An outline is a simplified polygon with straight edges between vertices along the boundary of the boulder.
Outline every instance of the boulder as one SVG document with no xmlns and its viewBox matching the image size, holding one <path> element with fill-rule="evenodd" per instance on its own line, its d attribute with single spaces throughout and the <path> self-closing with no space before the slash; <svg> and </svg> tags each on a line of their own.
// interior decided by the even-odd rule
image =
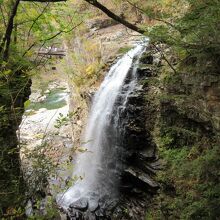
<svg viewBox="0 0 220 220">
<path fill-rule="evenodd" d="M 138 153 L 138 157 L 141 159 L 139 160 L 145 161 L 150 159 L 154 159 L 155 157 L 156 150 L 156 146 L 152 144 L 150 145 L 143 150 L 139 152 Z"/>
<path fill-rule="evenodd" d="M 97 200 L 95 199 L 91 199 L 93 200 L 89 200 L 89 211 L 94 212 L 99 208 L 99 204 Z"/>
<path fill-rule="evenodd" d="M 126 181 L 132 182 L 133 183 L 135 187 L 140 188 L 144 191 L 156 191 L 159 187 L 159 186 L 149 175 L 138 169 L 133 167 L 130 167 L 125 170 L 124 169 L 123 178 Z"/>
<path fill-rule="evenodd" d="M 73 209 L 76 209 L 82 211 L 86 211 L 88 208 L 88 199 L 83 197 L 84 198 L 80 198 L 80 199 L 76 201 L 71 204 L 70 205 L 69 207 Z"/>
</svg>

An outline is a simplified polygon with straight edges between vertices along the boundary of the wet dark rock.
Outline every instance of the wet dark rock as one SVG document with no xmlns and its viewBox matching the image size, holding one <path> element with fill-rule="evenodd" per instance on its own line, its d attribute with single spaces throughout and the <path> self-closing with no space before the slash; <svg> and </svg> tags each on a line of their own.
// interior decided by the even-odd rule
<svg viewBox="0 0 220 220">
<path fill-rule="evenodd" d="M 85 211 L 86 212 L 80 211 L 75 210 L 77 209 L 73 209 L 68 213 L 67 217 L 67 220 L 111 220 L 111 218 L 110 216 L 112 212 L 103 208 L 97 207 L 98 208 L 94 211 L 93 212 L 89 210 Z M 110 214 L 107 214 L 108 213 Z"/>
<path fill-rule="evenodd" d="M 159 161 L 157 165 L 153 165 L 156 164 L 155 161 L 157 159 L 155 151 L 155 149 L 151 155 L 149 152 L 149 155 L 147 154 L 142 155 L 142 152 L 135 152 L 130 156 L 129 160 L 129 164 L 135 167 L 136 167 L 146 173 L 155 175 L 157 170 L 161 169 L 160 168 L 160 163 Z"/>
<path fill-rule="evenodd" d="M 154 76 L 155 72 L 154 74 L 154 69 L 152 67 L 146 66 L 142 66 L 137 69 L 137 73 L 138 79 L 146 78 L 145 79 L 147 78 L 145 77 L 150 77 Z"/>
<path fill-rule="evenodd" d="M 125 193 L 129 192 L 133 189 L 134 185 L 131 183 L 121 183 L 120 188 L 120 192 Z"/>
<path fill-rule="evenodd" d="M 159 169 L 155 169 L 155 168 L 151 166 L 152 165 L 148 163 L 145 163 L 141 166 L 139 166 L 143 169 L 142 170 L 149 174 L 154 174 L 155 175 L 158 170 Z"/>
<path fill-rule="evenodd" d="M 69 211 L 69 216 L 72 217 L 76 217 L 76 213 L 77 211 L 73 209 L 69 209 L 70 213 Z"/>
<path fill-rule="evenodd" d="M 161 161 L 160 160 L 156 160 L 156 161 L 150 163 L 150 167 L 154 169 L 155 170 L 161 170 L 163 167 L 163 165 Z"/>
<path fill-rule="evenodd" d="M 94 213 L 88 212 L 86 212 L 84 216 L 86 217 L 83 219 L 88 220 L 96 220 L 97 219 Z"/>
<path fill-rule="evenodd" d="M 133 194 L 140 194 L 140 195 L 144 192 L 138 188 L 133 188 L 132 191 Z"/>
<path fill-rule="evenodd" d="M 103 19 L 104 18 L 100 19 L 95 19 L 88 21 L 87 22 L 87 26 L 91 29 L 96 29 L 96 30 L 112 26 L 117 24 L 117 22 L 111 19 L 107 18 Z"/>
<path fill-rule="evenodd" d="M 154 57 L 152 55 L 151 51 L 148 51 L 144 53 L 143 54 L 140 60 L 140 63 L 149 64 L 153 64 Z"/>
<path fill-rule="evenodd" d="M 78 212 L 76 212 L 76 214 L 75 218 L 78 219 L 83 219 L 82 213 Z"/>
<path fill-rule="evenodd" d="M 105 210 L 103 209 L 98 209 L 95 213 L 96 216 L 99 217 L 105 217 Z"/>
<path fill-rule="evenodd" d="M 69 212 L 67 216 L 67 220 L 70 220 L 68 219 L 73 220 L 85 220 L 84 215 L 83 213 L 75 209 L 72 209 L 71 212 Z"/>
<path fill-rule="evenodd" d="M 97 220 L 111 220 L 111 217 L 107 215 L 105 210 L 103 209 L 99 209 L 95 212 L 95 216 Z"/>
<path fill-rule="evenodd" d="M 108 210 L 112 211 L 116 208 L 114 207 L 117 207 L 119 201 L 117 200 L 119 199 L 115 199 L 111 201 L 110 201 L 108 205 Z"/>
<path fill-rule="evenodd" d="M 140 159 L 140 160 L 145 161 L 149 159 L 155 159 L 156 150 L 156 146 L 152 144 L 148 146 L 143 150 L 139 152 L 138 151 L 138 155 Z"/>
<path fill-rule="evenodd" d="M 149 175 L 138 169 L 136 168 L 130 167 L 124 171 L 123 175 L 125 180 L 131 181 L 134 185 L 140 188 L 145 191 L 154 190 L 154 191 L 158 189 L 159 187 L 159 186 Z"/>
<path fill-rule="evenodd" d="M 103 196 L 103 197 L 99 199 L 99 204 L 100 208 L 107 208 L 108 206 L 108 201 L 111 201 L 111 197 L 108 195 L 107 195 Z"/>
<path fill-rule="evenodd" d="M 69 207 L 72 208 L 82 211 L 86 211 L 88 208 L 88 199 L 86 198 L 80 198 L 80 199 L 72 203 Z"/>
<path fill-rule="evenodd" d="M 135 105 L 139 105 L 143 104 L 143 97 L 142 97 L 137 93 L 135 94 L 133 94 L 128 97 L 128 103 L 131 104 Z"/>
</svg>

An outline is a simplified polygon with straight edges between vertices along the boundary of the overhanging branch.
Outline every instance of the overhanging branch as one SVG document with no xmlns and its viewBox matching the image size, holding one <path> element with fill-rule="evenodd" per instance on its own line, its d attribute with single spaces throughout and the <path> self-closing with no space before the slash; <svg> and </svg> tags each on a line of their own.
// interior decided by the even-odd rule
<svg viewBox="0 0 220 220">
<path fill-rule="evenodd" d="M 96 0 L 84 0 L 95 7 L 99 9 L 103 12 L 108 16 L 114 20 L 117 21 L 125 26 L 130 29 L 141 34 L 144 34 L 145 32 L 146 31 L 142 29 L 131 23 L 126 20 L 115 14 L 103 5 Z"/>
<path fill-rule="evenodd" d="M 96 0 L 84 0 L 95 7 L 99 9 L 103 12 L 108 16 L 114 20 L 117 21 L 125 26 L 130 29 L 141 34 L 144 34 L 145 32 L 146 31 L 129 22 L 121 17 L 117 15 L 100 3 Z M 64 2 L 67 0 L 22 0 L 20 1 L 31 2 Z"/>
</svg>

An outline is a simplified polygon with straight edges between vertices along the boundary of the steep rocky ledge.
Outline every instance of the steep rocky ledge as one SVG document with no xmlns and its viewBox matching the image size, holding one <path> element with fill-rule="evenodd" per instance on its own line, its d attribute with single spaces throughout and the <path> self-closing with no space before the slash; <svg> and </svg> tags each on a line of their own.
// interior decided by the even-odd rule
<svg viewBox="0 0 220 220">
<path fill-rule="evenodd" d="M 162 168 L 157 154 L 157 148 L 151 133 L 154 126 L 156 115 L 156 109 L 154 109 L 154 103 L 152 103 L 146 98 L 150 88 L 146 81 L 151 78 L 155 77 L 156 73 L 155 65 L 150 47 L 144 52 L 141 58 L 137 70 L 137 85 L 134 91 L 128 96 L 126 108 L 122 111 L 120 116 L 122 121 L 121 127 L 125 128 L 120 130 L 124 131 L 121 135 L 123 136 L 121 145 L 123 146 L 123 161 L 124 167 L 121 175 L 120 198 L 118 205 L 113 213 L 113 219 L 127 219 L 138 220 L 145 219 L 145 213 L 151 197 L 156 193 L 159 188 L 159 184 L 155 180 L 155 173 Z"/>
<path fill-rule="evenodd" d="M 121 182 L 119 188 L 120 194 L 118 200 L 116 201 L 109 200 L 107 197 L 91 208 L 86 198 L 83 198 L 73 203 L 70 207 L 68 217 L 70 219 L 127 219 L 138 220 L 145 219 L 145 214 L 147 206 L 152 195 L 156 193 L 159 187 L 158 183 L 154 179 L 157 170 L 161 169 L 159 160 L 156 151 L 156 145 L 153 139 L 151 132 L 154 126 L 152 118 L 156 116 L 155 111 L 152 104 L 145 99 L 145 95 L 148 93 L 149 87 L 145 82 L 148 77 L 152 77 L 156 75 L 152 56 L 148 52 L 143 54 L 143 56 L 137 69 L 137 84 L 135 89 L 127 98 L 127 102 L 126 106 L 121 105 L 122 98 L 118 95 L 115 106 L 122 106 L 122 109 L 115 108 L 113 114 L 119 115 L 120 124 L 118 128 L 119 134 L 118 149 L 120 147 L 121 155 L 119 164 L 122 164 L 120 175 Z M 121 92 L 121 95 L 126 92 L 127 86 L 130 80 L 132 69 L 128 74 Z"/>
</svg>

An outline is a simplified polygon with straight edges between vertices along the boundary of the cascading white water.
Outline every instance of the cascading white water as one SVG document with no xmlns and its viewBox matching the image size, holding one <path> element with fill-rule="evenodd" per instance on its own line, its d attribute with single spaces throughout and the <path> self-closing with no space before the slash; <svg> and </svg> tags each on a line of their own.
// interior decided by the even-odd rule
<svg viewBox="0 0 220 220">
<path fill-rule="evenodd" d="M 116 163 L 118 151 L 117 150 L 117 142 L 113 139 L 117 136 L 115 131 L 117 128 L 117 117 L 112 117 L 116 101 L 122 90 L 126 77 L 134 64 L 134 58 L 142 53 L 144 49 L 143 45 L 138 45 L 127 53 L 115 64 L 111 68 L 94 97 L 85 134 L 84 143 L 84 147 L 88 150 L 84 153 L 79 154 L 73 175 L 80 177 L 78 181 L 66 192 L 58 198 L 58 202 L 62 207 L 67 208 L 73 202 L 83 197 L 87 197 L 90 200 L 91 195 L 99 198 L 105 195 L 111 195 L 113 198 L 117 193 L 117 163 Z M 135 88 L 135 79 L 136 67 L 133 67 L 131 75 L 131 80 L 127 86 L 126 91 L 123 95 L 122 105 L 125 105 L 128 94 Z"/>
</svg>

